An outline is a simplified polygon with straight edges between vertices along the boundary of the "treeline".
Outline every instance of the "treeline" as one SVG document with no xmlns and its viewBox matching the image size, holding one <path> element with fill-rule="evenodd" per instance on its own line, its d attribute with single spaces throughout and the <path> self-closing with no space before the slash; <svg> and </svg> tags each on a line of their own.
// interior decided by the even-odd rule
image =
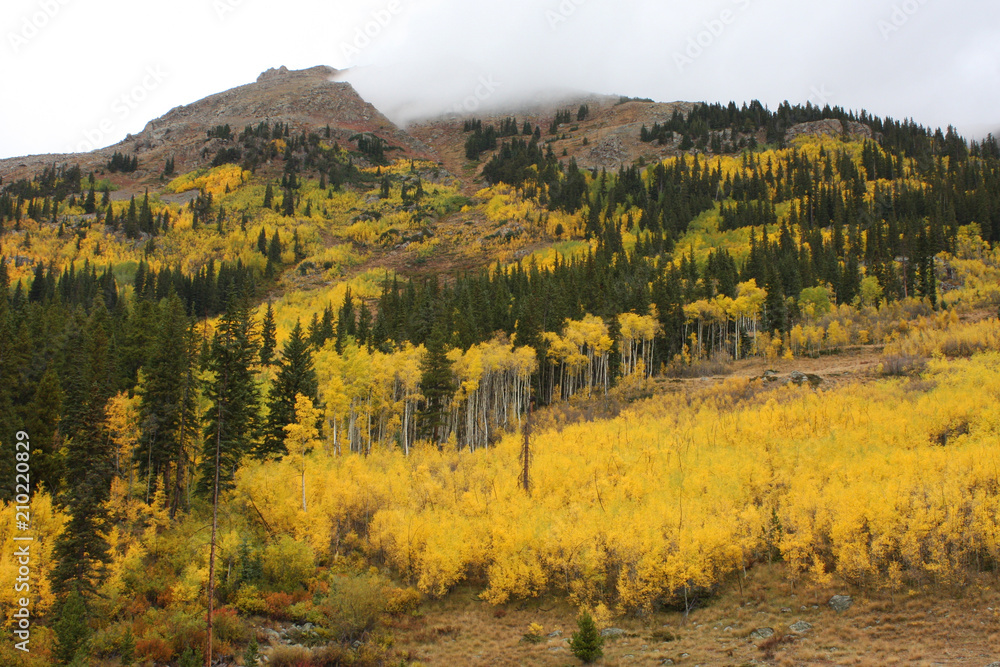
<svg viewBox="0 0 1000 667">
<path fill-rule="evenodd" d="M 884 149 L 916 159 L 923 168 L 929 168 L 931 157 L 939 155 L 960 161 L 970 157 L 1000 158 L 1000 148 L 992 134 L 980 142 L 967 143 L 951 125 L 944 132 L 939 128 L 933 131 L 909 120 L 902 121 L 874 116 L 863 109 L 859 114 L 836 106 L 792 105 L 786 101 L 773 112 L 756 100 L 739 106 L 734 102 L 695 105 L 687 114 L 675 109 L 670 120 L 640 129 L 640 139 L 645 142 L 671 143 L 676 135 L 681 135 L 680 150 L 704 149 L 710 145 L 715 153 L 730 153 L 757 146 L 756 135 L 763 133 L 766 143 L 781 144 L 789 127 L 802 123 L 833 119 L 846 123 L 855 122 L 869 127 Z M 723 138 L 730 143 L 723 144 Z"/>
<path fill-rule="evenodd" d="M 509 117 L 502 120 L 499 125 L 499 129 L 490 124 L 484 126 L 481 119 L 466 120 L 463 125 L 463 131 L 470 134 L 465 143 L 466 158 L 470 160 L 478 160 L 482 152 L 495 150 L 497 146 L 497 139 L 516 136 L 520 133 L 526 136 L 540 137 L 540 128 L 536 127 L 533 131 L 530 122 L 526 121 L 520 131 L 515 117 Z"/>
<path fill-rule="evenodd" d="M 136 171 L 138 168 L 138 159 L 136 155 L 128 156 L 118 151 L 116 151 L 107 163 L 108 170 L 112 173 L 120 172 L 129 173 Z"/>
</svg>

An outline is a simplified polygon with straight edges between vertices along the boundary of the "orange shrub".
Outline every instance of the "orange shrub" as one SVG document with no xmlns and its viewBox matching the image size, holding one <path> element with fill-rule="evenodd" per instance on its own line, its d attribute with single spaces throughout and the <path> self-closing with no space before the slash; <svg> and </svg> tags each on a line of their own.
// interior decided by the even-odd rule
<svg viewBox="0 0 1000 667">
<path fill-rule="evenodd" d="M 150 661 L 157 664 L 170 662 L 174 657 L 175 652 L 172 644 L 161 637 L 156 636 L 139 639 L 136 643 L 136 655 L 140 662 L 146 661 Z"/>
</svg>

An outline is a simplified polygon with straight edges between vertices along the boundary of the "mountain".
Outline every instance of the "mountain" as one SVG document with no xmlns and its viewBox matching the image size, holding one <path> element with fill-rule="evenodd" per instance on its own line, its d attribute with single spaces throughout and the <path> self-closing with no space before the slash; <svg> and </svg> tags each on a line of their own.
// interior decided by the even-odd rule
<svg viewBox="0 0 1000 667">
<path fill-rule="evenodd" d="M 547 141 L 552 139 L 547 130 L 556 112 L 567 111 L 572 120 L 562 126 L 554 144 L 581 167 L 615 170 L 641 159 L 648 163 L 680 154 L 681 136 L 667 142 L 640 142 L 640 130 L 670 123 L 677 112 L 686 116 L 696 105 L 689 102 L 664 103 L 603 95 L 565 93 L 542 102 L 527 101 L 501 111 L 454 113 L 412 122 L 402 129 L 359 96 L 351 84 L 341 80 L 346 73 L 327 66 L 292 71 L 283 66 L 262 72 L 255 81 L 171 110 L 162 117 L 149 121 L 142 131 L 118 143 L 88 153 L 31 155 L 0 160 L 0 176 L 7 182 L 31 177 L 52 164 L 79 164 L 83 172 L 101 171 L 115 152 L 138 157 L 139 168 L 127 177 L 113 179 L 124 193 L 140 192 L 144 186 L 154 186 L 166 160 L 174 157 L 176 174 L 208 167 L 220 149 L 227 147 L 225 140 L 206 136 L 215 127 L 229 125 L 233 134 L 267 120 L 285 122 L 293 133 L 324 133 L 329 126 L 331 140 L 347 146 L 357 134 L 369 133 L 385 140 L 392 157 L 434 160 L 463 180 L 470 175 L 465 165 L 463 121 L 474 117 L 494 126 L 509 117 L 541 127 Z M 829 120 L 825 126 L 803 125 L 788 135 L 831 132 Z M 585 119 L 577 120 L 579 108 L 586 105 L 589 112 Z M 853 122 L 854 130 L 865 127 Z"/>
<path fill-rule="evenodd" d="M 351 137 L 360 133 L 370 133 L 381 137 L 409 157 L 426 157 L 431 149 L 401 130 L 375 108 L 360 97 L 349 83 L 337 81 L 339 71 L 324 65 L 292 72 L 283 66 L 265 71 L 255 81 L 171 110 L 163 116 L 149 122 L 141 132 L 111 146 L 83 154 L 58 154 L 38 155 L 0 160 L 0 175 L 6 180 L 25 178 L 54 163 L 78 163 L 84 171 L 99 170 L 116 151 L 139 157 L 140 168 L 130 179 L 141 183 L 159 174 L 167 158 L 174 157 L 178 174 L 209 165 L 223 141 L 206 139 L 206 132 L 218 126 L 229 125 L 237 135 L 245 126 L 268 120 L 285 122 L 296 132 L 324 132 L 328 125 L 331 129 L 332 140 L 347 144 Z"/>
</svg>

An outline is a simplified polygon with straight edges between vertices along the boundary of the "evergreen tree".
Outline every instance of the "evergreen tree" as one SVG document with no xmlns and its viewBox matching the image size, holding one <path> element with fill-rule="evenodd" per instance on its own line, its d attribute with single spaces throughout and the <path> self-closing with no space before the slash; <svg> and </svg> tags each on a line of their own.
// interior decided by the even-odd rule
<svg viewBox="0 0 1000 667">
<path fill-rule="evenodd" d="M 131 628 L 126 628 L 121 641 L 119 650 L 120 652 L 120 663 L 121 667 L 131 667 L 134 663 L 135 655 L 135 638 Z"/>
<path fill-rule="evenodd" d="M 425 400 L 419 415 L 419 423 L 424 436 L 440 446 L 444 440 L 448 403 L 455 390 L 455 382 L 452 371 L 452 364 L 447 355 L 445 327 L 439 321 L 433 328 L 426 345 L 426 353 L 421 362 L 421 386 Z"/>
<path fill-rule="evenodd" d="M 85 653 L 87 643 L 90 637 L 91 632 L 88 622 L 88 612 L 84 598 L 74 586 L 59 605 L 59 611 L 57 619 L 53 625 L 53 630 L 55 634 L 55 657 L 58 664 L 67 665 L 73 663 L 78 656 Z"/>
<path fill-rule="evenodd" d="M 104 407 L 113 390 L 113 359 L 110 347 L 109 316 L 102 298 L 97 298 L 90 317 L 84 322 L 79 314 L 71 325 L 66 344 L 67 355 L 63 375 L 66 380 L 66 397 L 63 424 L 66 436 L 66 476 L 72 483 L 67 486 L 62 500 L 71 517 L 53 547 L 57 562 L 52 575 L 52 588 L 60 595 L 75 585 L 83 592 L 90 593 L 96 580 L 102 576 L 104 564 L 108 561 L 108 546 L 103 534 L 106 522 L 105 502 L 109 496 L 114 469 L 113 457 L 104 425 Z"/>
<path fill-rule="evenodd" d="M 589 613 L 585 612 L 582 616 L 578 618 L 578 631 L 573 633 L 569 643 L 571 650 L 576 657 L 586 664 L 592 663 L 603 656 L 603 648 L 604 641 Z"/>
<path fill-rule="evenodd" d="M 182 301 L 173 293 L 162 304 L 155 326 L 155 332 L 143 382 L 139 389 L 140 399 L 141 433 L 136 453 L 139 474 L 145 478 L 147 502 L 155 487 L 154 480 L 161 476 L 164 489 L 171 489 L 173 476 L 182 474 L 181 469 L 186 443 L 194 428 L 196 391 L 192 381 L 193 357 L 193 336 Z"/>
<path fill-rule="evenodd" d="M 283 246 L 277 229 L 276 229 L 268 248 L 268 259 L 276 266 L 280 265 L 281 261 L 281 257 L 283 250 Z"/>
<path fill-rule="evenodd" d="M 262 366 L 269 366 L 273 361 L 273 357 L 276 344 L 276 327 L 272 305 L 269 301 L 262 325 L 260 347 L 260 361 Z"/>
<path fill-rule="evenodd" d="M 244 653 L 243 660 L 244 667 L 259 667 L 261 657 L 260 655 L 258 643 L 256 639 L 255 633 L 251 632 L 251 638 Z"/>
<path fill-rule="evenodd" d="M 312 354 L 307 339 L 298 320 L 282 350 L 280 366 L 268 396 L 268 405 L 269 411 L 263 444 L 256 454 L 262 458 L 269 456 L 282 456 L 287 453 L 284 444 L 285 434 L 284 427 L 295 421 L 295 403 L 297 394 L 301 394 L 310 398 L 314 404 L 318 403 L 318 382 L 312 363 Z"/>
<path fill-rule="evenodd" d="M 230 301 L 221 319 L 212 342 L 206 365 L 212 376 L 205 388 L 205 393 L 210 403 L 206 418 L 202 459 L 199 468 L 201 475 L 196 490 L 203 495 L 211 495 L 217 468 L 221 490 L 232 486 L 236 471 L 243 457 L 252 451 L 260 432 L 259 391 L 253 372 L 254 363 L 260 358 L 255 326 L 249 307 L 242 298 L 234 297 Z"/>
<path fill-rule="evenodd" d="M 271 183 L 268 183 L 265 193 L 263 203 L 263 207 L 270 209 L 273 205 L 273 191 Z"/>
</svg>

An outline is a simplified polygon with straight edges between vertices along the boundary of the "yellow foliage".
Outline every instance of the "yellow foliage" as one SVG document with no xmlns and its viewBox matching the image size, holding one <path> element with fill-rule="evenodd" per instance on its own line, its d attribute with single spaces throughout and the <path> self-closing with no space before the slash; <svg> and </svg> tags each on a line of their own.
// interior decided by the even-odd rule
<svg viewBox="0 0 1000 667">
<path fill-rule="evenodd" d="M 18 516 L 18 507 L 13 503 L 0 503 L 0 610 L 0 621 L 7 628 L 12 615 L 19 607 L 18 602 L 22 597 L 30 600 L 29 610 L 33 617 L 43 616 L 52 608 L 55 598 L 50 585 L 51 574 L 56 564 L 53 552 L 56 538 L 61 532 L 68 517 L 55 506 L 50 496 L 45 491 L 37 491 L 31 498 L 29 514 L 30 533 L 16 530 L 17 521 L 24 521 L 24 515 Z M 19 569 L 23 563 L 15 553 L 26 545 L 29 549 L 29 564 L 30 575 L 27 581 L 18 581 Z M 31 542 L 15 542 L 13 537 L 29 535 L 33 538 Z M 28 590 L 17 590 L 14 586 L 28 584 Z"/>
<path fill-rule="evenodd" d="M 298 472 L 292 462 L 249 465 L 238 474 L 236 497 L 251 496 L 270 521 L 326 559 L 351 544 L 384 561 L 427 595 L 441 595 L 470 576 L 485 578 L 484 598 L 493 604 L 561 589 L 577 603 L 591 607 L 605 600 L 601 591 L 617 589 L 620 609 L 645 608 L 661 597 L 682 596 L 685 585 L 709 586 L 776 549 L 790 566 L 789 576 L 840 577 L 859 584 L 892 587 L 907 579 L 957 583 L 978 554 L 1000 559 L 1000 496 L 994 483 L 995 443 L 1000 427 L 1000 410 L 980 398 L 1000 392 L 1000 353 L 965 360 L 932 362 L 927 392 L 911 390 L 905 382 L 885 381 L 818 392 L 793 386 L 767 389 L 736 378 L 695 396 L 665 395 L 648 400 L 614 419 L 569 425 L 533 436 L 532 493 L 529 499 L 518 485 L 520 436 L 508 435 L 487 453 L 414 446 L 408 458 L 400 449 L 374 448 L 366 456 L 315 456 L 312 470 L 320 483 L 309 486 L 309 519 L 304 519 L 294 494 L 276 492 L 293 484 Z"/>
<path fill-rule="evenodd" d="M 247 181 L 251 174 L 240 167 L 232 164 L 225 164 L 211 169 L 202 169 L 177 177 L 168 184 L 166 189 L 174 193 L 180 193 L 195 189 L 209 193 L 216 197 L 237 189 Z"/>
</svg>

